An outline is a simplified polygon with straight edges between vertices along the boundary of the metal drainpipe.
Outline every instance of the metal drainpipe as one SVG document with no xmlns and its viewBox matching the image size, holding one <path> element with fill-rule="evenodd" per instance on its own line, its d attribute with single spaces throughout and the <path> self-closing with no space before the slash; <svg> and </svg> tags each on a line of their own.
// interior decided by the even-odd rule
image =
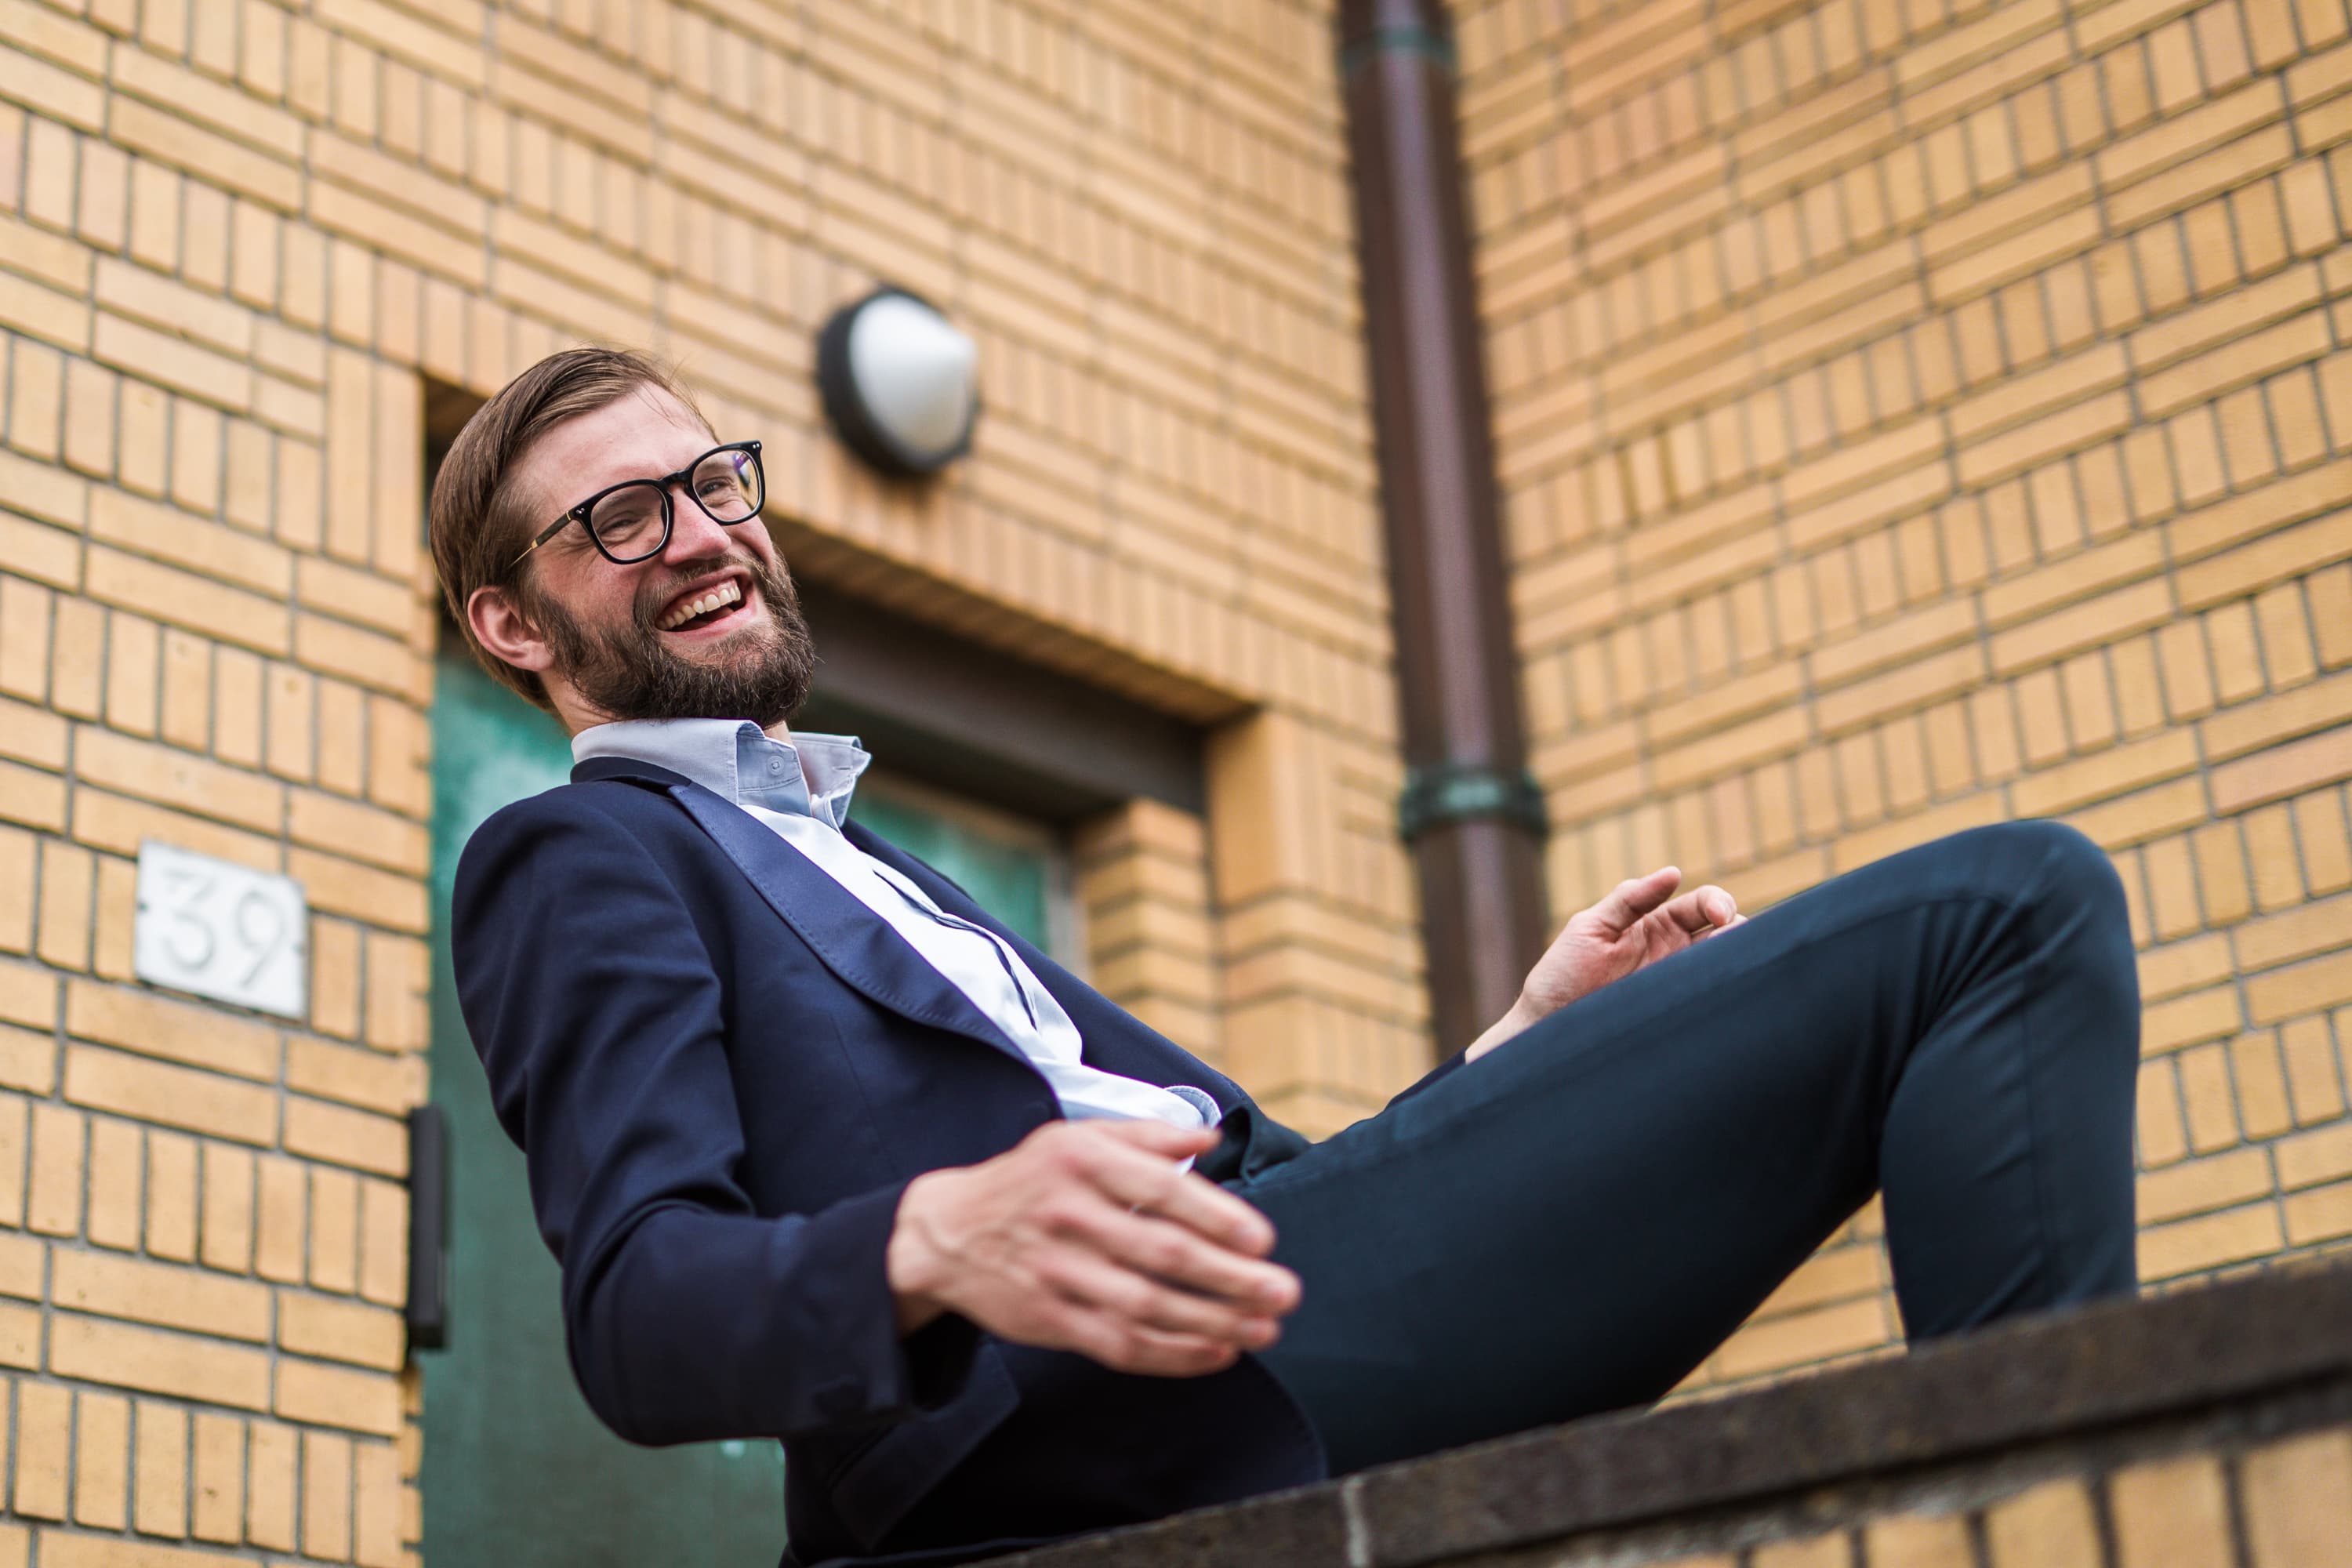
<svg viewBox="0 0 2352 1568">
<path fill-rule="evenodd" d="M 1340 0 L 1338 12 L 1340 83 L 1349 134 L 1371 398 L 1387 542 L 1407 781 L 1399 822 L 1418 869 L 1434 1029 L 1440 1056 L 1460 1048 L 1509 1008 L 1548 935 L 1541 862 L 1546 828 L 1542 796 L 1526 766 L 1517 658 L 1503 561 L 1496 474 L 1468 237 L 1456 118 L 1453 33 L 1444 0 Z"/>
</svg>

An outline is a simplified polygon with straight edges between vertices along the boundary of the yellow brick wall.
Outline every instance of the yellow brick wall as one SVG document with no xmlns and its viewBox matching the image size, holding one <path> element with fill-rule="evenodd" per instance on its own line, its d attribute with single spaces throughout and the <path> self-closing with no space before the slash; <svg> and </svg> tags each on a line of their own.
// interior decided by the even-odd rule
<svg viewBox="0 0 2352 1568">
<path fill-rule="evenodd" d="M 2129 892 L 2147 1007 L 2139 1112 L 2143 1276 L 2176 1281 L 2352 1237 L 2352 26 L 2341 0 L 1464 0 L 1459 8 L 1465 122 L 1534 754 L 1557 826 L 1549 878 L 1560 907 L 1668 858 L 1760 904 L 1931 836 L 2015 816 L 2069 819 L 2111 850 Z M 1696 1380 L 1717 1384 L 1885 1346 L 1895 1326 L 1873 1210 L 1798 1275 Z"/>
<path fill-rule="evenodd" d="M 2259 1443 L 2238 1452 L 2190 1452 L 2127 1464 L 2102 1473 L 2042 1480 L 1983 1501 L 1917 1511 L 1891 1510 L 1850 1528 L 1791 1535 L 1739 1552 L 1651 1558 L 1658 1568 L 2342 1568 L 2352 1563 L 2352 1432 L 2339 1426 Z"/>
<path fill-rule="evenodd" d="M 398 1564 L 418 1539 L 416 1387 L 403 1381 L 404 1110 L 424 1090 L 431 608 L 419 547 L 425 385 L 487 394 L 539 354 L 588 336 L 646 345 L 683 358 L 721 430 L 767 441 L 777 530 L 796 569 L 1200 721 L 1213 730 L 1206 817 L 1138 806 L 1080 834 L 1083 887 L 1105 982 L 1313 1131 L 1351 1121 L 1427 1057 L 1411 878 L 1391 830 L 1399 783 L 1342 142 L 1323 5 L 1302 0 L 0 0 L 0 1498 L 55 1564 L 194 1563 L 220 1552 Z M 987 411 L 971 460 L 928 491 L 879 486 L 823 434 L 809 378 L 814 331 L 830 310 L 884 278 L 923 290 L 980 338 Z M 149 836 L 299 878 L 314 908 L 310 1017 L 299 1028 L 160 995 L 131 977 L 133 857 Z"/>
</svg>

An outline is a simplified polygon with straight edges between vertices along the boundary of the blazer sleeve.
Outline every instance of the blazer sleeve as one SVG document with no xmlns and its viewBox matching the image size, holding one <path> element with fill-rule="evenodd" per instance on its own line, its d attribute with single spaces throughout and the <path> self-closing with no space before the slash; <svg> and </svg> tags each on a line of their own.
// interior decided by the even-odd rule
<svg viewBox="0 0 2352 1568">
<path fill-rule="evenodd" d="M 506 808 L 478 829 L 461 858 L 453 896 L 452 935 L 459 998 L 502 1124 L 524 1151 L 539 1228 L 562 1267 L 563 1319 L 572 1366 L 591 1408 L 621 1437 L 649 1445 L 747 1436 L 815 1437 L 904 1419 L 951 1399 L 969 1369 L 978 1331 L 950 1317 L 902 1342 L 884 1258 L 904 1184 L 892 1184 L 803 1214 L 761 1216 L 733 1176 L 745 1143 L 724 1042 L 719 976 L 685 902 L 653 855 L 623 823 L 565 790 Z"/>
<path fill-rule="evenodd" d="M 1422 1092 L 1466 1065 L 1466 1058 L 1464 1053 L 1456 1053 L 1433 1068 L 1422 1078 L 1397 1093 L 1388 1103 L 1394 1106 Z"/>
</svg>

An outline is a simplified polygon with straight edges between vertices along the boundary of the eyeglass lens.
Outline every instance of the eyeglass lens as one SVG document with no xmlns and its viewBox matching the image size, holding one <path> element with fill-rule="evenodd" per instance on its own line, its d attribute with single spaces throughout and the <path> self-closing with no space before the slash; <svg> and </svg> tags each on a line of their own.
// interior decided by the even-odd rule
<svg viewBox="0 0 2352 1568">
<path fill-rule="evenodd" d="M 652 480 L 621 486 L 598 500 L 586 521 L 600 545 L 613 557 L 623 562 L 646 558 L 660 551 L 667 541 L 670 502 L 669 491 Z M 761 468 L 753 452 L 724 447 L 703 456 L 692 471 L 687 491 L 708 516 L 723 524 L 740 522 L 757 513 L 763 501 Z"/>
</svg>

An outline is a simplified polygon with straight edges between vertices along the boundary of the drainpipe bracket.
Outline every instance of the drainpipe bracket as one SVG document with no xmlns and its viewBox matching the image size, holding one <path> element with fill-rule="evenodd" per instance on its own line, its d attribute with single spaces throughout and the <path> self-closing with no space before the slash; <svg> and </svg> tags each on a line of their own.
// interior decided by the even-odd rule
<svg viewBox="0 0 2352 1568">
<path fill-rule="evenodd" d="M 1498 819 L 1518 826 L 1539 842 L 1548 837 L 1549 827 L 1544 796 L 1538 784 L 1526 769 L 1512 771 L 1477 763 L 1439 763 L 1412 767 L 1398 803 L 1400 837 L 1409 844 L 1437 828 L 1470 820 Z"/>
<path fill-rule="evenodd" d="M 1439 30 L 1423 26 L 1407 25 L 1379 27 L 1339 49 L 1339 76 L 1343 82 L 1376 58 L 1394 54 L 1415 55 L 1431 61 L 1451 75 L 1458 71 L 1458 57 L 1453 40 Z"/>
</svg>

